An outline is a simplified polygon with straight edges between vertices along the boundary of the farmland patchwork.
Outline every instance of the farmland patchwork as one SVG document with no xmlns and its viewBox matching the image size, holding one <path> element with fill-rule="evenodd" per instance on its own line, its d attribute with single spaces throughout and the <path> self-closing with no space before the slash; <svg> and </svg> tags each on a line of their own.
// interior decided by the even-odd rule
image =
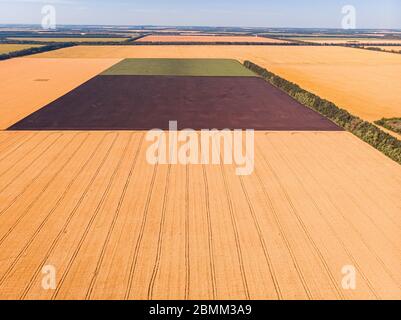
<svg viewBox="0 0 401 320">
<path fill-rule="evenodd" d="M 173 59 L 28 58 L 4 61 L 0 70 L 2 104 L 0 112 L 0 135 L 0 299 L 340 299 L 392 299 L 401 297 L 400 241 L 401 167 L 348 132 L 343 131 L 321 115 L 305 107 L 234 60 L 226 59 L 176 59 L 178 47 L 84 47 L 87 55 L 94 50 L 120 56 L 121 50 L 149 57 L 171 54 Z M 276 52 L 278 66 L 287 68 L 291 64 L 282 61 L 289 49 L 263 48 L 263 57 Z M 356 289 L 343 287 L 343 270 L 355 270 Z M 225 58 L 234 47 L 215 46 L 203 52 L 206 57 L 222 49 L 221 58 Z M 43 279 L 49 269 L 55 271 L 54 288 L 43 287 Z M 199 47 L 189 47 L 180 51 L 192 57 L 199 57 Z M 222 155 L 205 160 L 204 149 L 220 150 Z M 51 53 L 55 55 L 82 50 L 78 46 Z M 249 46 L 245 49 L 257 54 L 260 49 Z M 218 137 L 205 144 L 205 137 Z M 141 50 L 154 50 L 152 55 Z M 303 59 L 316 59 L 308 54 Z M 237 146 L 245 152 L 234 151 Z M 238 131 L 242 134 L 235 140 Z"/>
<path fill-rule="evenodd" d="M 221 129 L 290 130 L 308 130 L 341 131 L 337 126 L 322 116 L 298 103 L 283 92 L 267 83 L 263 80 L 234 60 L 202 59 L 126 59 L 53 102 L 11 126 L 9 130 L 149 130 L 155 128 L 168 129 L 170 119 L 178 121 L 178 129 L 192 128 L 196 130 L 207 129 Z"/>
</svg>

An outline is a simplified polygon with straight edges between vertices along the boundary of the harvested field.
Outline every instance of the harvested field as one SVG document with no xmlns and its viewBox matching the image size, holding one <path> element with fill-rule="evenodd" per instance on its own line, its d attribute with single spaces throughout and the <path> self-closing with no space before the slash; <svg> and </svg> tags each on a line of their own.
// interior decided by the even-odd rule
<svg viewBox="0 0 401 320">
<path fill-rule="evenodd" d="M 93 47 L 83 46 L 64 49 L 32 56 L 33 57 L 76 58 L 80 57 L 91 58 L 213 58 L 236 59 L 241 61 L 248 60 L 268 69 L 286 79 L 295 82 L 307 90 L 331 101 L 366 120 L 372 121 L 382 118 L 401 117 L 400 99 L 401 85 L 401 55 L 393 55 L 381 52 L 339 47 L 295 47 L 273 46 L 269 47 L 257 46 L 142 46 L 135 47 L 109 46 Z"/>
<path fill-rule="evenodd" d="M 105 38 L 87 37 L 89 38 L 82 37 L 60 38 L 53 37 L 49 38 L 41 37 L 33 37 L 29 38 L 19 37 L 16 37 L 12 38 L 7 38 L 10 40 L 25 41 L 50 42 L 121 42 L 129 40 L 131 38 L 120 38 L 122 37 L 116 38 Z"/>
<path fill-rule="evenodd" d="M 17 58 L 0 62 L 0 94 L 1 98 L 0 113 L 0 129 L 5 129 L 13 124 L 72 90 L 91 78 L 95 76 L 114 64 L 120 61 L 120 59 L 63 59 L 59 60 L 51 59 L 39 59 Z"/>
<path fill-rule="evenodd" d="M 4 54 L 12 52 L 19 51 L 27 49 L 34 47 L 40 47 L 40 45 L 21 44 L 0 44 L 0 54 Z"/>
<path fill-rule="evenodd" d="M 231 299 L 350 299 L 401 298 L 400 209 L 401 167 L 347 132 L 257 132 L 255 139 L 255 172 L 250 176 L 238 177 L 231 165 L 166 165 L 152 166 L 146 162 L 145 155 L 148 145 L 142 132 L 7 132 L 0 132 L 1 157 L 0 162 L 0 298 L 5 299 Z M 56 267 L 58 286 L 56 290 L 43 290 L 41 269 L 45 264 Z M 343 290 L 341 286 L 342 268 L 346 265 L 356 265 L 357 290 Z"/>
<path fill-rule="evenodd" d="M 102 73 L 102 75 L 141 75 L 164 76 L 211 76 L 215 77 L 222 76 L 239 76 L 243 77 L 248 76 L 255 77 L 256 75 L 241 64 L 238 61 L 230 59 L 125 59 Z"/>
<path fill-rule="evenodd" d="M 27 117 L 9 128 L 11 130 L 149 130 L 155 128 L 168 129 L 169 120 L 178 120 L 179 129 L 191 128 L 197 130 L 206 129 L 226 129 L 285 130 L 342 130 L 322 116 L 295 101 L 283 92 L 257 77 L 214 77 L 132 76 L 98 76 L 82 85 L 75 90 Z"/>
<path fill-rule="evenodd" d="M 172 36 L 166 35 L 150 35 L 136 40 L 136 42 L 198 42 L 210 42 L 219 43 L 217 42 L 225 43 L 229 42 L 230 43 L 285 43 L 286 41 L 269 38 L 252 36 L 206 36 L 198 35 L 200 36 L 192 35 L 191 36 L 187 35 Z"/>
</svg>

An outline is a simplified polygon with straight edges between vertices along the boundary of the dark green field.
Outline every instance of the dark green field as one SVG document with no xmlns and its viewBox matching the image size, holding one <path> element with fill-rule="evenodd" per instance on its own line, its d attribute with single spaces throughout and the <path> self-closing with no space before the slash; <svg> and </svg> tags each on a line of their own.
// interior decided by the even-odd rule
<svg viewBox="0 0 401 320">
<path fill-rule="evenodd" d="M 235 60 L 229 59 L 125 59 L 102 73 L 101 75 L 130 75 L 177 76 L 229 76 L 254 77 L 258 75 L 245 68 L 242 64 Z"/>
</svg>

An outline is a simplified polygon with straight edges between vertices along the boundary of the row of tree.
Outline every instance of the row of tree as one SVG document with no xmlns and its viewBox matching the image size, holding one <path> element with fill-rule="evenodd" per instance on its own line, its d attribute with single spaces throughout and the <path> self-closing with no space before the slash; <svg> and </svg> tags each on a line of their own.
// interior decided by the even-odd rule
<svg viewBox="0 0 401 320">
<path fill-rule="evenodd" d="M 363 120 L 358 117 L 351 114 L 347 111 L 338 107 L 333 103 L 303 89 L 296 84 L 286 80 L 249 61 L 245 61 L 243 65 L 262 77 L 267 81 L 285 92 L 302 104 L 320 113 L 341 127 L 357 136 L 395 161 L 401 164 L 401 141 L 383 131 L 372 123 Z"/>
<path fill-rule="evenodd" d="M 374 122 L 376 124 L 383 127 L 387 129 L 395 132 L 399 134 L 401 134 L 401 118 L 391 118 L 389 119 L 383 118 Z"/>
<path fill-rule="evenodd" d="M 0 54 L 0 60 L 4 60 L 12 58 L 18 57 L 45 52 L 59 49 L 69 47 L 74 45 L 75 44 L 67 43 L 56 43 L 54 44 L 37 47 L 33 47 L 22 50 L 10 52 L 8 53 Z"/>
</svg>

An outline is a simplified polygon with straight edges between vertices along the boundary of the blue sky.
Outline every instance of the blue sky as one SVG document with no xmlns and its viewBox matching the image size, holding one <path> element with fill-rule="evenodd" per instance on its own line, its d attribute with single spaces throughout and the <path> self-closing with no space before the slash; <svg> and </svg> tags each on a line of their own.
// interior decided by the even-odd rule
<svg viewBox="0 0 401 320">
<path fill-rule="evenodd" d="M 340 28 L 342 17 L 341 8 L 345 5 L 354 5 L 357 13 L 357 28 L 401 28 L 401 1 L 397 0 L 277 0 L 204 0 L 198 1 L 184 0 L 44 0 L 0 0 L 0 24 L 23 23 L 40 24 L 42 18 L 41 12 L 42 5 L 51 4 L 57 8 L 57 24 L 74 24 L 163 25 L 231 26 L 268 27 L 295 27 Z"/>
</svg>

